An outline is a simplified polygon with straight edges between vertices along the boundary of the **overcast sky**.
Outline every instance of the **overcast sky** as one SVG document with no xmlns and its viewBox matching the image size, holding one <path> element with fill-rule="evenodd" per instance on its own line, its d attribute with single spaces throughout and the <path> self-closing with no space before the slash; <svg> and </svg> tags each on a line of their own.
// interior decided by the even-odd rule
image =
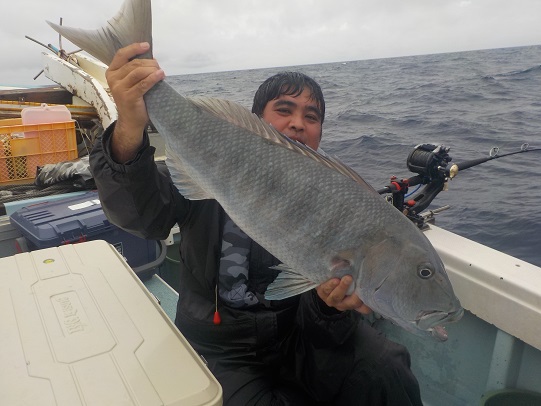
<svg viewBox="0 0 541 406">
<path fill-rule="evenodd" d="M 345 61 L 412 55 L 541 44 L 541 0 L 272 0 L 153 0 L 153 23 L 155 55 L 168 75 Z M 64 25 L 86 28 L 96 28 L 116 13 L 123 0 L 3 0 L 0 18 L 1 42 L 0 85 L 20 85 L 53 84 L 43 76 L 37 82 L 32 79 L 41 69 L 41 47 L 25 38 L 25 34 L 44 43 L 58 44 L 58 35 L 45 23 L 46 19 L 57 23 L 62 16 Z M 69 52 L 76 47 L 64 40 L 63 47 Z"/>
</svg>

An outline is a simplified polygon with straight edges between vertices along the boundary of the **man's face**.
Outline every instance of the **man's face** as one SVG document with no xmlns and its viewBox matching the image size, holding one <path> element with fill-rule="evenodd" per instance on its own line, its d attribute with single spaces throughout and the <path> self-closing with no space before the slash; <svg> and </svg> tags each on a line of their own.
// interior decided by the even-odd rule
<svg viewBox="0 0 541 406">
<path fill-rule="evenodd" d="M 306 89 L 297 97 L 282 95 L 275 99 L 268 102 L 263 111 L 262 119 L 273 126 L 277 130 L 289 137 L 310 147 L 316 151 L 318 147 L 321 139 L 322 130 L 321 113 L 315 101 L 310 99 L 310 91 Z"/>
</svg>

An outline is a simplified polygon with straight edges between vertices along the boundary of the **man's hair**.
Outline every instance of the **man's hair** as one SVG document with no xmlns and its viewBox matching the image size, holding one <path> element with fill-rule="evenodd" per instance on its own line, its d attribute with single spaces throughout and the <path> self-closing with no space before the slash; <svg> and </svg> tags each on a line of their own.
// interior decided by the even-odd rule
<svg viewBox="0 0 541 406">
<path fill-rule="evenodd" d="M 318 83 L 310 77 L 300 72 L 280 72 L 266 79 L 260 86 L 255 94 L 251 111 L 261 117 L 265 108 L 269 101 L 274 100 L 282 95 L 286 95 L 296 97 L 300 95 L 307 87 L 310 92 L 310 98 L 315 101 L 321 113 L 321 121 L 323 124 L 325 113 L 325 103 L 322 91 Z"/>
</svg>

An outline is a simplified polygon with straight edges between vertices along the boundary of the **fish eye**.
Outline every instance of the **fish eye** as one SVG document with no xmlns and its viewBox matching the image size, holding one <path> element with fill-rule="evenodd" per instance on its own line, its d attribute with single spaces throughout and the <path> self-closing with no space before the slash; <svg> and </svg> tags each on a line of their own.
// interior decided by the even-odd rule
<svg viewBox="0 0 541 406">
<path fill-rule="evenodd" d="M 433 270 L 428 267 L 424 266 L 418 269 L 418 275 L 423 279 L 427 279 L 431 278 L 434 273 Z"/>
</svg>

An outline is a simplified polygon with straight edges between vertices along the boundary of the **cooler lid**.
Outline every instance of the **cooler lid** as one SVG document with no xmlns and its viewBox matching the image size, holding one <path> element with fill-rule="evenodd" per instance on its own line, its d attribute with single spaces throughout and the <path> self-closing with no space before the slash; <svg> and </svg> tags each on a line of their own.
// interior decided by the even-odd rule
<svg viewBox="0 0 541 406">
<path fill-rule="evenodd" d="M 1 404 L 78 405 L 221 405 L 222 390 L 219 384 L 196 353 L 112 246 L 103 241 L 93 241 L 84 243 L 44 249 L 0 259 L 0 380 Z"/>
</svg>

